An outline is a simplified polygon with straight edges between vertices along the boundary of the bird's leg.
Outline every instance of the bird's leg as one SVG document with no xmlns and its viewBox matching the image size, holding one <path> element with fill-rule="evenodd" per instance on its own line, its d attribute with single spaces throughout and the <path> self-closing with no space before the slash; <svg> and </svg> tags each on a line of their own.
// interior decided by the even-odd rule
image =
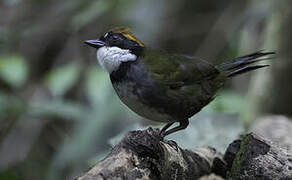
<svg viewBox="0 0 292 180">
<path fill-rule="evenodd" d="M 168 124 L 164 127 L 163 128 L 162 130 L 165 129 L 164 132 L 160 132 L 161 136 L 164 137 L 168 135 L 178 131 L 186 128 L 189 124 L 189 120 L 187 118 L 186 120 L 180 121 L 180 122 L 179 126 L 173 128 L 167 131 L 165 131 L 167 128 L 173 124 L 174 123 L 170 123 Z M 166 129 L 165 128 L 166 126 Z"/>
<path fill-rule="evenodd" d="M 169 127 L 175 123 L 176 122 L 172 122 L 167 124 L 161 129 L 159 134 L 162 135 L 163 135 L 163 134 Z"/>
</svg>

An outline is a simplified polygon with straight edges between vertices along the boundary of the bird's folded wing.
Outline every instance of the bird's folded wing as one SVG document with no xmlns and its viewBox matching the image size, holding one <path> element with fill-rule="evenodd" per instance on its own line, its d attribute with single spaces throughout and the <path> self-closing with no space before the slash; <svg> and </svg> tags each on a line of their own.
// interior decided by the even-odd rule
<svg viewBox="0 0 292 180">
<path fill-rule="evenodd" d="M 152 51 L 147 53 L 147 56 L 144 56 L 144 60 L 145 66 L 149 72 L 152 72 L 152 77 L 156 80 L 163 84 L 168 85 L 172 88 L 177 88 L 186 85 L 194 84 L 198 84 L 204 81 L 212 79 L 217 77 L 220 73 L 216 67 L 209 63 L 205 61 L 197 59 L 193 57 L 181 55 L 171 55 L 167 53 L 163 52 Z"/>
</svg>

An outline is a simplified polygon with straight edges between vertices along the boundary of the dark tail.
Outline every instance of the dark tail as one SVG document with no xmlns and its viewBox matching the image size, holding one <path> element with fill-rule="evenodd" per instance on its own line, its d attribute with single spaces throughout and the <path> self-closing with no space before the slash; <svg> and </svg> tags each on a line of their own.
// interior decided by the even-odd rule
<svg viewBox="0 0 292 180">
<path fill-rule="evenodd" d="M 224 72 L 225 72 L 227 77 L 231 77 L 250 71 L 261 68 L 269 66 L 270 65 L 254 65 L 252 64 L 261 61 L 272 59 L 272 58 L 267 55 L 271 55 L 276 53 L 274 52 L 269 52 L 257 51 L 257 52 L 243 56 L 225 62 L 216 66 L 218 69 Z"/>
</svg>

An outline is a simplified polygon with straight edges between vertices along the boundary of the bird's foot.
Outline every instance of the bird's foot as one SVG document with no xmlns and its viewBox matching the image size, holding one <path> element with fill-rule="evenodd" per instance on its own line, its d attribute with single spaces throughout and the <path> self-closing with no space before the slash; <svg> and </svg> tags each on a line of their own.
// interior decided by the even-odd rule
<svg viewBox="0 0 292 180">
<path fill-rule="evenodd" d="M 160 139 L 160 140 L 164 140 L 165 135 L 165 131 L 161 131 L 161 129 L 159 133 Z"/>
<path fill-rule="evenodd" d="M 168 140 L 167 143 L 177 151 L 179 150 L 179 147 L 176 142 L 172 140 Z"/>
</svg>

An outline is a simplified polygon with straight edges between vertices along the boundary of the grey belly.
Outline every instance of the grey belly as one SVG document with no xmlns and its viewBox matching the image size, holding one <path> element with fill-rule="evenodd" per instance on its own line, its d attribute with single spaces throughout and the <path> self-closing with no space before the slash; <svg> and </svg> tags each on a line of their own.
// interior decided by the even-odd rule
<svg viewBox="0 0 292 180">
<path fill-rule="evenodd" d="M 143 89 L 141 88 L 137 88 L 133 82 L 123 82 L 121 83 L 113 83 L 113 86 L 115 90 L 122 102 L 126 105 L 133 111 L 139 115 L 150 120 L 162 122 L 169 122 L 176 121 L 171 116 L 158 109 L 151 107 L 147 105 L 141 100 L 137 94 L 142 93 Z M 135 93 L 132 92 L 136 91 L 135 92 Z"/>
</svg>

